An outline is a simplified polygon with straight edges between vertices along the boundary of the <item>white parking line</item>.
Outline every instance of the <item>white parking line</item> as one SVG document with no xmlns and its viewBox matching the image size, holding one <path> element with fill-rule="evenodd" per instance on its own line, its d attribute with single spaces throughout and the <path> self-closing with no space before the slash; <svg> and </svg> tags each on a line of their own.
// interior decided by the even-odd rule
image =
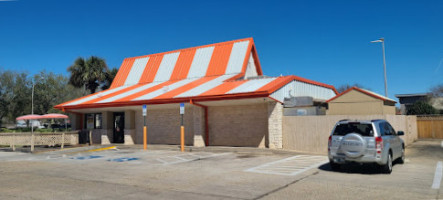
<svg viewBox="0 0 443 200">
<path fill-rule="evenodd" d="M 244 171 L 248 172 L 252 172 L 265 174 L 280 175 L 294 176 L 319 166 L 327 162 L 327 157 L 323 156 L 298 155 L 298 156 L 289 157 L 284 159 L 275 161 L 267 163 L 248 169 Z"/>
<path fill-rule="evenodd" d="M 443 140 L 441 143 L 441 147 L 443 147 Z"/>
<path fill-rule="evenodd" d="M 432 189 L 439 189 L 440 187 L 440 185 L 443 173 L 442 171 L 443 169 L 443 164 L 440 160 L 437 164 L 435 173 L 433 182 L 432 187 Z"/>
<path fill-rule="evenodd" d="M 163 165 L 169 165 L 187 162 L 193 161 L 201 159 L 209 158 L 227 155 L 232 153 L 221 153 L 217 154 L 211 154 L 207 155 L 197 154 L 188 154 L 172 156 L 169 156 L 158 158 L 156 160 L 163 163 Z"/>
</svg>

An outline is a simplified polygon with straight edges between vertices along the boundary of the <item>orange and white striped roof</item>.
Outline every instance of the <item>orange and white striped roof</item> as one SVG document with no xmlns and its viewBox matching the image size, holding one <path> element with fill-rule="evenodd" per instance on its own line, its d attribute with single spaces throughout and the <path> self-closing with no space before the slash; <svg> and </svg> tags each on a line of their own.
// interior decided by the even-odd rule
<svg viewBox="0 0 443 200">
<path fill-rule="evenodd" d="M 269 97 L 281 102 L 285 96 L 299 94 L 310 95 L 318 99 L 328 99 L 336 95 L 335 87 L 295 76 L 271 77 L 252 79 L 244 79 L 248 74 L 252 76 L 263 75 L 252 38 L 244 39 L 191 48 L 163 53 L 125 59 L 110 88 L 84 97 L 60 104 L 54 107 L 60 109 L 75 109 L 101 107 L 109 107 L 148 104 L 174 103 L 190 101 L 219 100 L 240 98 Z"/>
<path fill-rule="evenodd" d="M 255 64 L 257 69 L 258 75 L 262 75 L 261 68 L 255 50 L 254 43 L 252 38 L 238 40 L 185 49 L 150 55 L 128 58 L 124 60 L 111 86 L 111 89 L 121 86 L 173 80 L 189 79 L 210 76 L 240 74 L 245 74 L 247 62 L 250 58 L 251 52 L 255 58 Z"/>
</svg>

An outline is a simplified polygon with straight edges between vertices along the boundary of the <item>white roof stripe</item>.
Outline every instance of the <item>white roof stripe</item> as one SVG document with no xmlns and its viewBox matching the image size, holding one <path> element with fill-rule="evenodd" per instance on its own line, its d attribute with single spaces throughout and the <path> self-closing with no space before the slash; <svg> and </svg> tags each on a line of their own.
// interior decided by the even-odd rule
<svg viewBox="0 0 443 200">
<path fill-rule="evenodd" d="M 249 41 L 241 41 L 243 42 L 238 42 L 234 43 L 230 56 L 225 74 L 228 74 L 241 73 L 241 72 L 245 58 L 247 52 L 247 48 L 249 44 Z"/>
<path fill-rule="evenodd" d="M 176 53 L 172 53 L 164 55 L 158 70 L 155 76 L 154 81 L 164 81 L 169 80 L 173 71 L 180 53 L 181 52 L 174 52 Z"/>
<path fill-rule="evenodd" d="M 211 47 L 208 47 L 197 49 L 192 62 L 187 78 L 202 77 L 204 77 L 208 68 L 210 60 L 211 60 L 212 54 L 215 47 L 213 46 L 209 46 Z"/>
<path fill-rule="evenodd" d="M 146 58 L 139 58 L 135 60 L 127 77 L 125 81 L 124 85 L 130 85 L 137 84 L 139 81 L 141 77 L 149 59 L 149 57 L 144 57 Z"/>
<path fill-rule="evenodd" d="M 226 93 L 226 94 L 241 93 L 249 92 L 253 92 L 267 84 L 275 80 L 277 78 L 267 78 L 263 79 L 258 79 L 250 80 L 233 89 Z"/>
<path fill-rule="evenodd" d="M 162 82 L 153 82 L 136 88 L 126 92 L 120 94 L 106 99 L 102 100 L 96 103 L 106 103 L 115 101 L 126 97 L 131 95 L 142 91 L 148 89 L 161 83 L 164 83 Z"/>
<path fill-rule="evenodd" d="M 68 104 L 66 104 L 66 106 L 73 105 L 77 105 L 94 99 L 99 98 L 106 95 L 111 94 L 111 93 L 119 91 L 128 87 L 129 86 L 123 86 L 115 88 L 106 90 L 98 93 L 89 97 L 72 102 Z"/>
<path fill-rule="evenodd" d="M 179 97 L 188 97 L 197 96 L 218 86 L 222 84 L 223 82 L 224 81 L 234 76 L 235 75 L 223 75 L 221 76 L 216 78 L 212 80 L 205 83 L 183 93 L 174 97 L 174 98 Z"/>
<path fill-rule="evenodd" d="M 159 89 L 154 91 L 150 93 L 134 99 L 130 101 L 139 100 L 148 100 L 156 97 L 171 91 L 175 89 L 183 86 L 189 83 L 198 79 L 199 78 L 194 78 L 190 79 L 184 79 L 180 81 L 176 82 L 172 84 Z"/>
</svg>

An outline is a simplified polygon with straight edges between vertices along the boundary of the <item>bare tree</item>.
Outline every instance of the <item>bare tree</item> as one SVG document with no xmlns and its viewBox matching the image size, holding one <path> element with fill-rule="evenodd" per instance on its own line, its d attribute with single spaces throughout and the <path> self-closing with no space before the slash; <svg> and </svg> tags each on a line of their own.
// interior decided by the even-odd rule
<svg viewBox="0 0 443 200">
<path fill-rule="evenodd" d="M 361 85 L 362 84 L 355 83 L 354 84 L 350 85 L 352 84 L 346 84 L 342 85 L 337 88 L 337 92 L 341 93 L 349 89 L 349 88 L 356 87 L 365 89 L 367 88 Z"/>
</svg>

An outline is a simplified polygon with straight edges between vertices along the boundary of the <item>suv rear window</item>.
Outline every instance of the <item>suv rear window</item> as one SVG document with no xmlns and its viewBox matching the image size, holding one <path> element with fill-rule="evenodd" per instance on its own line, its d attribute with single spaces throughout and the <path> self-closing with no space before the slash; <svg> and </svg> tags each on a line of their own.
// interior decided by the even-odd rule
<svg viewBox="0 0 443 200">
<path fill-rule="evenodd" d="M 371 124 L 352 123 L 348 123 L 350 124 L 341 124 L 337 125 L 334 131 L 333 135 L 343 136 L 349 133 L 355 133 L 359 134 L 363 136 L 373 136 L 374 134 Z"/>
</svg>

